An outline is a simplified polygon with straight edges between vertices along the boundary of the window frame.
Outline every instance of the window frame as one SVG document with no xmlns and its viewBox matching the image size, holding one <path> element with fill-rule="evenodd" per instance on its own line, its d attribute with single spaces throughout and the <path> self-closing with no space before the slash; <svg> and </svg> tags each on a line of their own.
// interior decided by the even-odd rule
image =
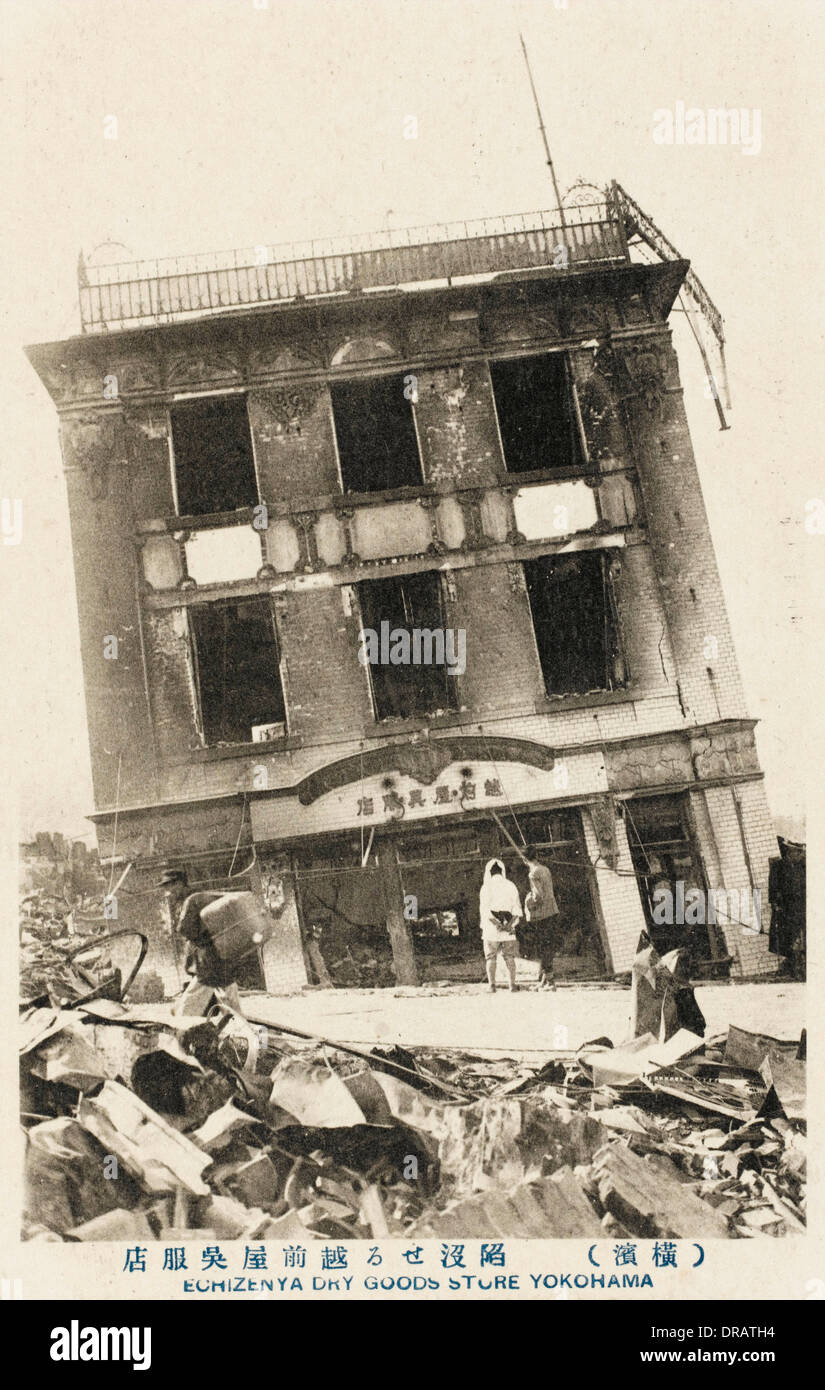
<svg viewBox="0 0 825 1390">
<path fill-rule="evenodd" d="M 528 480 L 532 478 L 550 479 L 577 478 L 593 474 L 594 470 L 590 457 L 572 365 L 570 351 L 539 350 L 541 351 L 510 353 L 487 358 L 488 372 L 503 470 L 501 476 L 506 479 Z M 571 413 L 571 423 L 579 461 L 566 466 L 518 470 L 509 468 L 494 380 L 494 370 L 497 365 L 545 358 L 562 358 L 565 387 Z"/>
<path fill-rule="evenodd" d="M 290 720 L 283 666 L 283 650 L 275 610 L 268 594 L 251 594 L 239 596 L 228 596 L 186 605 L 186 615 L 199 736 L 203 750 L 248 747 L 263 748 L 279 746 L 290 737 Z M 203 712 L 203 701 L 198 640 L 193 613 L 194 609 L 218 608 L 240 603 L 256 603 L 265 606 L 271 627 L 276 654 L 276 662 L 283 709 L 283 721 L 284 733 L 281 739 L 258 743 L 251 738 L 251 724 L 249 740 L 231 740 L 219 739 L 211 742 L 207 737 Z"/>
<path fill-rule="evenodd" d="M 626 657 L 611 567 L 614 556 L 609 548 L 588 548 L 575 551 L 549 552 L 521 560 L 521 565 L 535 651 L 544 699 L 553 702 L 567 700 L 586 700 L 603 696 L 612 696 L 630 689 L 630 675 Z M 610 685 L 589 687 L 585 690 L 549 691 L 541 654 L 526 567 L 538 560 L 553 560 L 582 555 L 599 555 L 601 563 L 604 610 L 613 639 L 613 658 L 606 656 L 605 666 L 611 663 L 615 671 Z M 615 668 L 619 663 L 625 675 L 621 680 L 616 677 Z"/>
<path fill-rule="evenodd" d="M 333 435 L 341 494 L 348 499 L 389 497 L 399 495 L 406 496 L 417 493 L 428 486 L 424 465 L 424 458 L 414 401 L 403 396 L 409 407 L 419 472 L 419 478 L 413 482 L 394 484 L 390 487 L 369 489 L 348 489 L 345 482 L 344 469 L 344 452 L 341 446 L 335 402 L 335 391 L 337 387 L 366 386 L 377 381 L 397 379 L 403 385 L 405 377 L 411 373 L 417 375 L 412 369 L 400 368 L 395 364 L 391 370 L 333 376 L 327 379 Z"/>
<path fill-rule="evenodd" d="M 445 663 L 443 670 L 446 690 L 453 692 L 452 703 L 435 710 L 405 714 L 380 714 L 373 675 L 373 663 L 366 662 L 366 673 L 374 724 L 382 725 L 432 720 L 441 717 L 451 717 L 461 709 L 461 695 L 457 682 L 462 678 L 458 675 L 450 676 Z M 436 582 L 439 607 L 443 625 L 442 629 L 446 634 L 447 598 L 443 574 L 438 570 L 413 571 L 408 575 L 383 574 L 358 580 L 354 585 L 359 621 L 358 636 L 366 629 L 362 596 L 362 586 L 389 581 L 403 584 L 404 580 L 421 575 L 431 575 Z M 411 634 L 415 628 L 406 628 Z"/>
<path fill-rule="evenodd" d="M 181 393 L 166 403 L 167 436 L 172 498 L 175 518 L 194 521 L 199 525 L 210 523 L 216 518 L 227 518 L 242 524 L 241 513 L 252 513 L 263 502 L 257 453 L 248 404 L 249 389 L 233 387 L 206 392 Z M 242 398 L 249 435 L 249 444 L 256 496 L 255 500 L 236 508 L 216 510 L 208 512 L 181 512 L 175 443 L 173 413 L 177 408 L 198 402 L 219 400 L 228 398 Z"/>
</svg>

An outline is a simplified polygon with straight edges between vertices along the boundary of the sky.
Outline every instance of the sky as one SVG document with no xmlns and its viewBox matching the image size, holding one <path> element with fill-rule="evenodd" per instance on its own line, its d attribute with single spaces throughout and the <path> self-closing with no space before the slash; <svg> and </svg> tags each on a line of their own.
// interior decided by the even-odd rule
<svg viewBox="0 0 825 1390">
<path fill-rule="evenodd" d="M 816 113 L 825 13 L 820 0 L 515 0 L 0 0 L 2 179 L 9 201 L 0 270 L 4 314 L 0 360 L 6 443 L 0 461 L 0 497 L 23 502 L 20 543 L 0 543 L 0 646 L 6 665 L 2 725 L 12 749 L 4 804 L 16 807 L 19 836 L 45 828 L 94 839 L 86 816 L 92 805 L 68 519 L 54 407 L 21 350 L 24 343 L 61 339 L 79 332 L 76 260 L 141 259 L 550 208 L 553 200 L 517 35 L 526 36 L 560 184 L 620 182 L 691 262 L 725 318 L 733 405 L 730 431 L 721 433 L 698 353 L 677 315 L 674 328 L 693 439 L 742 672 L 774 816 L 801 818 L 810 756 L 806 731 L 816 715 L 812 629 L 807 611 L 821 584 L 825 535 L 806 531 L 806 505 L 823 494 L 820 430 L 813 416 L 822 381 L 822 328 L 814 298 L 822 236 L 816 193 L 822 141 Z M 760 146 L 658 143 L 653 132 L 681 101 L 688 108 L 738 108 L 760 122 Z"/>
</svg>

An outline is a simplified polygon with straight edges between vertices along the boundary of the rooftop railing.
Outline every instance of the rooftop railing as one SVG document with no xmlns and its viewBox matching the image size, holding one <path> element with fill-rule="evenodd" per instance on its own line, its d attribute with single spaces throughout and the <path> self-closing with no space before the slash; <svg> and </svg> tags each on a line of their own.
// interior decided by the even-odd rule
<svg viewBox="0 0 825 1390">
<path fill-rule="evenodd" d="M 231 310 L 311 298 L 409 286 L 446 283 L 538 268 L 572 269 L 629 260 L 624 220 L 616 204 L 604 202 L 569 207 L 562 216 L 555 210 L 399 230 L 387 229 L 370 235 L 248 248 L 234 251 L 94 267 L 80 264 L 79 293 L 83 333 L 98 332 L 169 322 Z"/>
</svg>

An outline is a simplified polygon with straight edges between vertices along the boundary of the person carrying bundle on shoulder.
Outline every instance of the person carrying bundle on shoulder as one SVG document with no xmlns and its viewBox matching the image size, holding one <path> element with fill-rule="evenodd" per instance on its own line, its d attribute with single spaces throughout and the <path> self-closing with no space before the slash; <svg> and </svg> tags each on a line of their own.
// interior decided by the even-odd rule
<svg viewBox="0 0 825 1390">
<path fill-rule="evenodd" d="M 205 1015 L 215 997 L 240 1014 L 241 1004 L 237 982 L 237 960 L 222 958 L 201 915 L 203 909 L 228 896 L 222 891 L 190 892 L 186 870 L 174 869 L 164 873 L 158 885 L 165 889 L 175 929 L 188 945 L 184 966 L 186 973 L 193 977 L 174 1006 L 174 1013 Z"/>
</svg>

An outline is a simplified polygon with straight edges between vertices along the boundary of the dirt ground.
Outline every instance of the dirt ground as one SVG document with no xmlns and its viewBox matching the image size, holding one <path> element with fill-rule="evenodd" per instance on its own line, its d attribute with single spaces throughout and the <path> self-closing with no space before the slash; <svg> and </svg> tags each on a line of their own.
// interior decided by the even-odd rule
<svg viewBox="0 0 825 1390">
<path fill-rule="evenodd" d="M 487 1056 L 506 1055 L 529 1057 L 532 1053 L 575 1048 L 603 1034 L 616 1044 L 628 1036 L 630 989 L 611 986 L 560 985 L 555 992 L 538 992 L 529 983 L 512 995 L 502 987 L 492 997 L 483 985 L 364 990 L 315 990 L 293 997 L 244 996 L 244 1010 L 251 1019 L 305 1029 L 341 1041 L 368 1044 L 461 1048 Z M 786 1040 L 798 1039 L 805 1022 L 805 986 L 797 983 L 726 984 L 697 985 L 696 997 L 708 1023 L 707 1036 L 726 1032 L 730 1024 Z"/>
</svg>

